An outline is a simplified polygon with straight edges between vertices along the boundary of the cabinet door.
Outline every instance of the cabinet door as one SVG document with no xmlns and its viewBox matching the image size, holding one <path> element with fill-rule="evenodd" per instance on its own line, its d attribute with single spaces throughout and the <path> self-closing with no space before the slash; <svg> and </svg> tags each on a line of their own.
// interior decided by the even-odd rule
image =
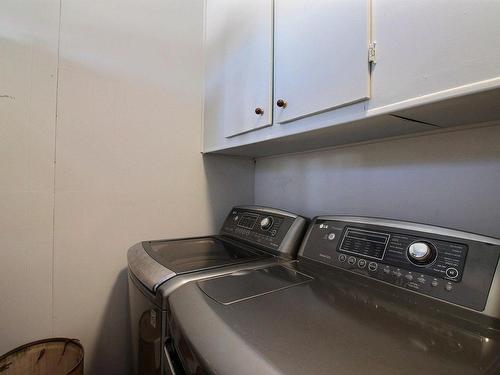
<svg viewBox="0 0 500 375">
<path fill-rule="evenodd" d="M 370 88 L 370 76 L 368 58 L 368 52 L 370 33 L 370 0 L 275 0 L 275 100 L 284 100 L 287 107 L 275 107 L 275 122 L 280 123 L 349 104 L 369 98 Z"/>
<path fill-rule="evenodd" d="M 413 106 L 489 89 L 500 84 L 500 0 L 430 0 L 408 1 L 378 0 L 373 2 L 373 36 L 377 43 L 378 63 L 376 69 L 375 88 L 373 95 L 374 108 L 399 103 Z M 445 121 L 461 121 L 460 116 L 454 116 L 460 112 L 450 111 Z M 434 123 L 432 118 L 425 117 L 429 120 Z"/>
<path fill-rule="evenodd" d="M 272 60 L 273 0 L 207 0 L 205 12 L 205 78 L 204 117 L 205 131 L 223 128 L 222 133 L 226 138 L 267 126 L 272 125 Z"/>
</svg>

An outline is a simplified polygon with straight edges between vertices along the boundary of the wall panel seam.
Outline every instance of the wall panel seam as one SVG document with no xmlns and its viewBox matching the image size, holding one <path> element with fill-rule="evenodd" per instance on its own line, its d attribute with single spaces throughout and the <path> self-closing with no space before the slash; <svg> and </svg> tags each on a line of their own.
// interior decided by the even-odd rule
<svg viewBox="0 0 500 375">
<path fill-rule="evenodd" d="M 52 248 L 51 271 L 51 333 L 54 337 L 55 325 L 55 305 L 54 296 L 55 274 L 55 235 L 56 213 L 56 179 L 57 147 L 58 114 L 59 85 L 60 55 L 61 35 L 62 13 L 62 0 L 59 0 L 58 32 L 57 57 L 56 75 L 55 102 L 54 141 L 54 148 L 53 155 L 54 159 L 53 168 L 53 189 L 52 212 Z"/>
</svg>

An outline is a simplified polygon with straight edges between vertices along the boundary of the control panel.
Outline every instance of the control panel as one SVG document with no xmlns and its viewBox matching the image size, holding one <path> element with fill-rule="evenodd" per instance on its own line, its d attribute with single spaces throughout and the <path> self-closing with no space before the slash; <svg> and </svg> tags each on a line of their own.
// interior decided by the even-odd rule
<svg viewBox="0 0 500 375">
<path fill-rule="evenodd" d="M 302 246 L 299 256 L 318 261 L 426 295 L 477 310 L 482 311 L 485 307 L 500 256 L 500 241 L 481 236 L 436 227 L 390 220 L 334 216 L 316 218 Z"/>
<path fill-rule="evenodd" d="M 462 275 L 468 247 L 460 243 L 424 238 L 426 237 L 390 232 L 370 231 L 354 227 L 346 227 L 338 251 L 342 253 L 357 255 L 364 258 L 382 261 L 386 264 L 407 269 L 415 273 L 423 272 L 427 275 L 459 282 Z"/>
<path fill-rule="evenodd" d="M 251 244 L 275 251 L 286 255 L 295 256 L 306 228 L 307 220 L 299 216 L 280 210 L 256 206 L 234 207 L 226 219 L 221 230 L 221 235 L 227 235 L 250 242 Z"/>
<path fill-rule="evenodd" d="M 251 212 L 240 212 L 240 214 L 236 210 L 234 215 L 233 213 L 233 219 L 236 223 L 236 227 L 237 232 L 243 233 L 249 231 L 257 233 L 263 236 L 272 237 L 276 236 L 281 225 L 284 219 L 275 215 L 263 214 L 259 214 Z"/>
</svg>

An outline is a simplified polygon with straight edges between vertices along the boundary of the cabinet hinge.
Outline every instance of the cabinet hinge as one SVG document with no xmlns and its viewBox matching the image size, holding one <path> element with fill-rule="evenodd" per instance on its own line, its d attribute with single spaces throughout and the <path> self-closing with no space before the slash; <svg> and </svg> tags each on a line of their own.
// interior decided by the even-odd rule
<svg viewBox="0 0 500 375">
<path fill-rule="evenodd" d="M 368 62 L 373 65 L 376 64 L 376 42 L 371 42 L 368 47 Z"/>
</svg>

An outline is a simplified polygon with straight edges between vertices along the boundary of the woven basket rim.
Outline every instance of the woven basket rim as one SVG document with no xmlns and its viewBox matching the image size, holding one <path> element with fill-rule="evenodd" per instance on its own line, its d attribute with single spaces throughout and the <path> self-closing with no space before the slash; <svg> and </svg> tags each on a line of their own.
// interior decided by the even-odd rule
<svg viewBox="0 0 500 375">
<path fill-rule="evenodd" d="M 84 359 L 84 349 L 82 345 L 78 339 L 73 339 L 61 337 L 57 337 L 53 338 L 38 340 L 21 345 L 0 356 L 0 363 L 4 360 L 15 353 L 26 349 L 30 347 L 35 346 L 46 343 L 57 342 L 63 342 L 65 345 L 72 344 L 76 345 L 81 351 L 81 356 L 75 366 L 68 371 L 66 375 L 73 373 L 82 363 Z"/>
</svg>

